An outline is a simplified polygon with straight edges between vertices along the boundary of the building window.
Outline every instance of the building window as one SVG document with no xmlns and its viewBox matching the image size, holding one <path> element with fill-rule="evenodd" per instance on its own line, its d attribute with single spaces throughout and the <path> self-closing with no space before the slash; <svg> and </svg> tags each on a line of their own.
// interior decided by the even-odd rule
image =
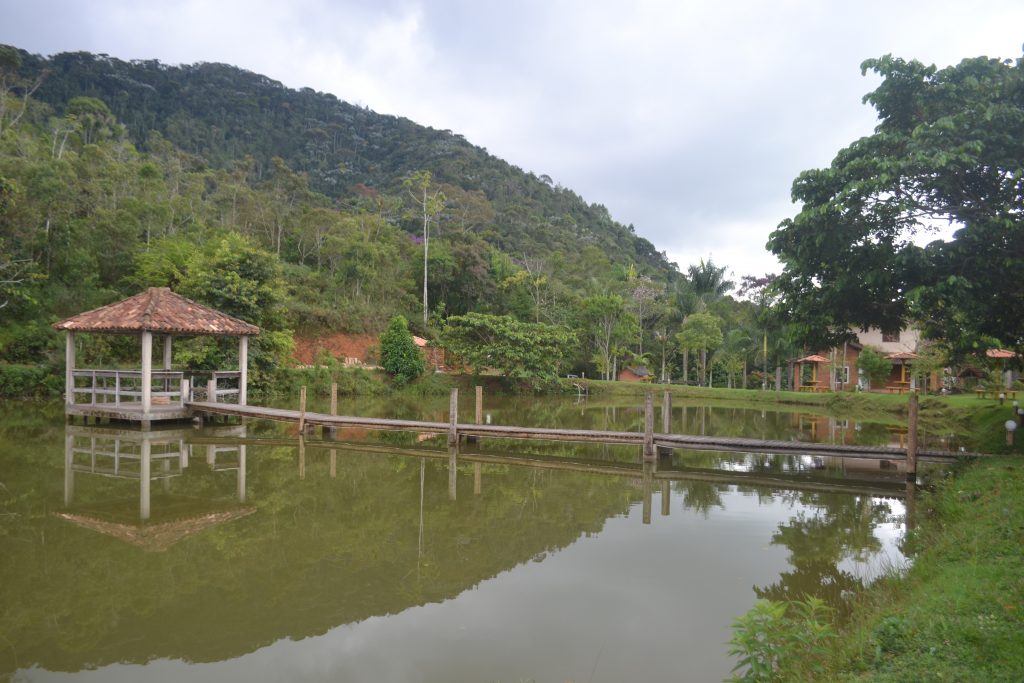
<svg viewBox="0 0 1024 683">
<path fill-rule="evenodd" d="M 898 331 L 894 333 L 882 333 L 882 339 L 883 343 L 888 342 L 900 342 L 900 334 Z"/>
<path fill-rule="evenodd" d="M 845 384 L 849 383 L 850 370 L 849 366 L 844 366 L 840 367 L 835 367 L 835 382 L 838 384 Z"/>
</svg>

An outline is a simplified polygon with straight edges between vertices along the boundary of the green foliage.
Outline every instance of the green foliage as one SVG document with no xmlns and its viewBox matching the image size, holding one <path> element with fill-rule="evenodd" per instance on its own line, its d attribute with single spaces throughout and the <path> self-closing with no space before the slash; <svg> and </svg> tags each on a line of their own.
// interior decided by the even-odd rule
<svg viewBox="0 0 1024 683">
<path fill-rule="evenodd" d="M 499 370 L 504 376 L 535 384 L 555 381 L 576 340 L 575 334 L 565 327 L 536 323 L 524 323 L 507 316 L 497 316 L 475 313 L 469 313 L 463 316 L 450 316 L 438 340 L 438 344 L 461 359 L 477 372 L 491 368 Z"/>
<path fill-rule="evenodd" d="M 1024 168 L 1024 60 L 968 59 L 944 69 L 888 56 L 865 61 L 861 70 L 879 73 L 883 82 L 864 98 L 879 111 L 877 131 L 840 151 L 828 168 L 805 171 L 793 182 L 793 198 L 804 206 L 794 218 L 783 221 L 770 238 L 769 247 L 786 266 L 775 286 L 782 296 L 782 309 L 799 327 L 802 341 L 819 349 L 850 338 L 849 328 L 901 329 L 909 319 L 921 322 L 928 337 L 946 339 L 957 354 L 968 353 L 980 336 L 990 335 L 1016 345 L 1024 344 L 1024 290 L 1019 286 L 1024 279 L 1024 196 L 1019 189 Z M 910 239 L 926 233 L 936 224 L 961 225 L 951 241 L 935 241 L 922 249 Z"/>
<path fill-rule="evenodd" d="M 39 365 L 17 365 L 0 363 L 0 396 L 11 397 L 37 397 L 53 395 L 59 393 L 63 387 L 63 376 L 57 372 L 55 368 Z"/>
<path fill-rule="evenodd" d="M 833 611 L 820 598 L 808 597 L 804 600 L 785 602 L 758 600 L 748 613 L 735 619 L 729 653 L 739 660 L 733 670 L 740 673 L 729 679 L 733 681 L 767 682 L 800 680 L 823 680 L 825 659 L 837 635 L 833 621 Z"/>
<path fill-rule="evenodd" d="M 864 347 L 860 353 L 857 360 L 857 367 L 866 376 L 873 387 L 884 385 L 892 369 L 892 362 L 880 352 L 870 347 Z"/>
<path fill-rule="evenodd" d="M 425 369 L 425 360 L 422 352 L 416 344 L 408 328 L 408 321 L 403 316 L 396 316 L 390 322 L 387 331 L 380 337 L 381 365 L 386 372 L 391 375 L 395 382 L 400 385 L 404 385 L 422 375 Z"/>
</svg>

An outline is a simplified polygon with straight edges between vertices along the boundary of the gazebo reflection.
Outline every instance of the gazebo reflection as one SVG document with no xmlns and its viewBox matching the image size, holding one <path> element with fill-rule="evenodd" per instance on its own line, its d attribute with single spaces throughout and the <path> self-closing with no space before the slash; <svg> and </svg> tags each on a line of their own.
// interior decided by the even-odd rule
<svg viewBox="0 0 1024 683">
<path fill-rule="evenodd" d="M 187 443 L 192 430 L 180 429 L 145 431 L 74 425 L 65 426 L 64 511 L 54 514 L 76 525 L 110 536 L 151 551 L 162 551 L 181 540 L 207 528 L 252 514 L 256 508 L 246 505 L 246 445 L 231 446 L 194 445 Z M 235 502 L 217 501 L 172 493 L 172 480 L 183 476 L 197 450 L 205 455 L 206 464 L 211 472 L 233 471 L 236 475 Z M 120 496 L 76 502 L 76 488 L 82 476 L 132 481 L 138 481 L 137 508 Z M 245 425 L 219 428 L 216 436 L 245 437 Z M 166 509 L 153 512 L 153 482 L 158 482 L 162 490 L 160 499 Z"/>
</svg>

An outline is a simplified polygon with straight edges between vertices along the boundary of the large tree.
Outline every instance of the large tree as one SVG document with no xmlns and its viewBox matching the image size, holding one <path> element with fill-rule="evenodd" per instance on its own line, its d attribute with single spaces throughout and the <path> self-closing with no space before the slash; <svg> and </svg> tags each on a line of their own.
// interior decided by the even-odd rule
<svg viewBox="0 0 1024 683">
<path fill-rule="evenodd" d="M 520 322 L 509 316 L 498 316 L 475 313 L 468 313 L 461 316 L 452 316 L 447 319 L 438 341 L 439 345 L 459 358 L 478 372 L 490 368 L 499 370 L 507 377 L 536 384 L 557 379 L 560 368 L 577 343 L 576 335 L 565 327 L 545 324 Z"/>
<path fill-rule="evenodd" d="M 768 246 L 786 266 L 777 283 L 785 310 L 799 327 L 804 342 L 813 345 L 835 344 L 849 337 L 851 327 L 898 329 L 911 320 L 922 325 L 927 335 L 946 339 L 953 348 L 966 351 L 988 336 L 1019 347 L 1024 343 L 1024 287 L 1024 131 L 1024 60 L 968 59 L 944 69 L 888 56 L 863 62 L 862 72 L 874 71 L 884 78 L 880 86 L 864 98 L 878 110 L 880 121 L 874 133 L 841 150 L 828 168 L 804 171 L 793 184 L 793 199 L 803 204 L 800 212 L 772 233 Z M 956 229 L 951 240 L 937 240 L 923 248 L 913 243 L 936 228 L 951 225 Z"/>
</svg>

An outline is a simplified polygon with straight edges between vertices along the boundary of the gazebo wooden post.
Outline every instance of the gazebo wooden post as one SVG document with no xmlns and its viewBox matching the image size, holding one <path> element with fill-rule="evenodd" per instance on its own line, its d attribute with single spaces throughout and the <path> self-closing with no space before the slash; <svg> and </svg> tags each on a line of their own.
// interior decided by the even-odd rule
<svg viewBox="0 0 1024 683">
<path fill-rule="evenodd" d="M 74 387 L 75 388 L 74 374 L 76 358 L 75 337 L 75 332 L 68 330 L 66 340 L 66 354 L 65 401 L 66 405 L 73 405 L 75 401 Z"/>
<path fill-rule="evenodd" d="M 238 400 L 240 405 L 247 405 L 247 374 L 248 352 L 248 335 L 240 335 L 239 340 L 239 396 Z"/>
<path fill-rule="evenodd" d="M 150 424 L 152 403 L 152 343 L 153 337 L 152 332 L 148 330 L 144 330 L 141 334 L 141 343 L 142 365 L 141 369 L 142 379 L 142 385 L 141 389 L 142 397 L 142 418 L 141 422 L 143 428 L 149 428 Z"/>
</svg>

